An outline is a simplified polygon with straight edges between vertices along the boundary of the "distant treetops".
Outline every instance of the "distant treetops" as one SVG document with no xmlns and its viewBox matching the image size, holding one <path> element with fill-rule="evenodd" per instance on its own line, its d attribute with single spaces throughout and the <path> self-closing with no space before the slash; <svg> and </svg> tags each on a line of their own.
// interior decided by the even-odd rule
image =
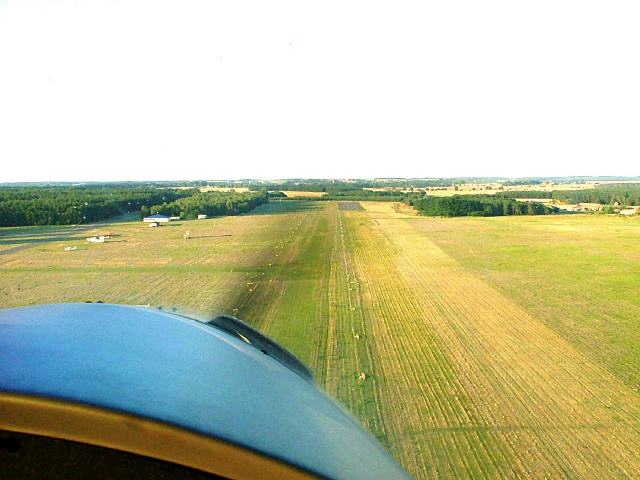
<svg viewBox="0 0 640 480">
<path fill-rule="evenodd" d="M 558 210 L 553 207 L 549 207 L 537 202 L 519 202 L 512 198 L 504 198 L 487 195 L 459 195 L 448 197 L 443 197 L 412 195 L 405 198 L 405 203 L 412 206 L 422 214 L 430 216 L 443 216 L 447 217 L 468 216 L 498 216 L 521 215 L 541 215 L 553 213 Z"/>
<path fill-rule="evenodd" d="M 84 224 L 104 220 L 127 213 L 140 211 L 143 216 L 153 213 L 161 213 L 173 216 L 178 215 L 184 218 L 197 218 L 197 214 L 218 215 L 233 215 L 249 211 L 259 205 L 268 201 L 267 190 L 241 193 L 232 192 L 214 192 L 200 193 L 198 189 L 185 189 L 163 188 L 152 186 L 120 186 L 115 185 L 78 186 L 4 187 L 0 188 L 0 227 L 15 226 Z"/>
<path fill-rule="evenodd" d="M 412 188 L 447 184 L 451 181 L 443 179 L 412 181 L 404 179 L 391 179 L 383 184 L 392 189 L 386 190 L 369 187 L 380 183 L 362 181 L 346 182 L 319 180 L 293 181 L 283 184 L 248 183 L 249 192 L 224 191 L 200 192 L 198 188 L 172 188 L 178 185 L 134 184 L 99 184 L 79 186 L 66 185 L 48 186 L 0 186 L 0 226 L 85 224 L 140 210 L 142 216 L 157 213 L 189 219 L 202 215 L 233 215 L 247 212 L 275 197 L 291 201 L 302 200 L 325 201 L 337 200 L 354 201 L 391 201 L 408 203 L 425 215 L 454 216 L 540 215 L 557 212 L 555 208 L 535 201 L 523 202 L 515 199 L 549 198 L 570 203 L 595 203 L 604 205 L 603 212 L 609 212 L 613 205 L 621 207 L 640 204 L 640 184 L 623 183 L 602 185 L 592 189 L 544 191 L 505 191 L 490 195 L 456 195 L 449 197 L 436 197 Z M 321 196 L 286 198 L 280 191 L 293 190 L 326 193 Z"/>
<path fill-rule="evenodd" d="M 410 194 L 404 199 L 405 203 L 414 206 L 421 214 L 435 216 L 490 216 L 513 215 L 541 215 L 559 212 L 557 208 L 533 201 L 519 202 L 515 199 L 543 199 L 547 198 L 569 203 L 592 203 L 604 205 L 602 212 L 611 214 L 613 205 L 622 206 L 640 205 L 640 184 L 610 184 L 591 189 L 573 190 L 539 191 L 510 191 L 500 192 L 493 195 L 459 195 L 448 197 L 425 196 L 424 194 Z"/>
<path fill-rule="evenodd" d="M 552 199 L 569 203 L 596 203 L 605 206 L 601 211 L 605 213 L 611 212 L 614 205 L 622 207 L 640 204 L 640 184 L 605 184 L 592 189 L 544 191 L 525 190 L 521 191 L 504 191 L 493 194 L 455 195 L 448 197 L 435 196 L 423 191 L 411 191 L 414 186 L 403 190 L 377 190 L 367 189 L 358 183 L 330 182 L 320 183 L 314 180 L 314 183 L 287 184 L 286 187 L 295 191 L 307 187 L 309 192 L 316 191 L 327 192 L 322 196 L 298 196 L 286 198 L 291 201 L 329 201 L 334 200 L 357 201 L 386 201 L 403 202 L 414 207 L 423 215 L 452 217 L 457 216 L 496 216 L 519 215 L 540 215 L 560 213 L 559 208 L 534 201 L 519 201 L 516 199 Z M 280 192 L 269 194 L 275 196 L 283 196 Z M 513 182 L 515 186 L 525 182 Z"/>
<path fill-rule="evenodd" d="M 0 187 L 0 226 L 54 225 L 85 224 L 140 210 L 142 206 L 170 201 L 193 194 L 193 190 L 183 190 L 161 189 L 153 187 L 127 186 L 57 186 L 53 187 Z"/>
<path fill-rule="evenodd" d="M 266 190 L 262 190 L 257 192 L 225 192 L 221 191 L 199 192 L 187 197 L 180 198 L 174 201 L 153 205 L 151 207 L 143 206 L 141 209 L 141 217 L 157 213 L 172 216 L 179 216 L 184 219 L 197 219 L 199 215 L 215 216 L 218 215 L 235 215 L 248 212 L 260 205 L 267 202 L 269 197 Z"/>
</svg>

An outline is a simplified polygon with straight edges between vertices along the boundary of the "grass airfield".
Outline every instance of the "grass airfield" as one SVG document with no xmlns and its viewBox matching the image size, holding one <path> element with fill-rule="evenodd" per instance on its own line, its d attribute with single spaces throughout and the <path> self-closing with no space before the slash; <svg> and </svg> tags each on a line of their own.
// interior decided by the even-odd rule
<svg viewBox="0 0 640 480">
<path fill-rule="evenodd" d="M 362 208 L 331 202 L 272 202 L 245 216 L 173 223 L 153 230 L 134 220 L 72 232 L 63 227 L 0 229 L 0 307 L 56 302 L 102 301 L 160 307 L 206 319 L 218 313 L 234 314 L 258 327 L 293 351 L 315 371 L 318 383 L 340 399 L 416 478 L 493 478 L 497 476 L 527 478 L 616 478 L 640 476 L 640 220 L 597 215 L 439 219 L 410 216 L 386 203 L 362 203 Z M 83 240 L 86 236 L 107 231 L 115 235 L 109 243 L 92 245 Z M 191 230 L 191 240 L 181 238 L 185 230 Z M 63 248 L 73 245 L 79 250 L 68 252 Z"/>
</svg>

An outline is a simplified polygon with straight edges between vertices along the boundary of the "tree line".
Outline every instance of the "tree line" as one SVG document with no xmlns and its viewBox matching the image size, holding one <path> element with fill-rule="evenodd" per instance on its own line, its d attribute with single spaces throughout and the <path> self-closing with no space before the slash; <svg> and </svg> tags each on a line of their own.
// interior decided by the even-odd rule
<svg viewBox="0 0 640 480">
<path fill-rule="evenodd" d="M 258 206 L 267 202 L 269 198 L 266 190 L 262 190 L 258 192 L 225 192 L 221 191 L 199 192 L 187 197 L 181 198 L 171 202 L 165 202 L 150 206 L 142 206 L 141 211 L 141 217 L 157 213 L 170 216 L 179 216 L 185 219 L 195 219 L 200 214 L 205 214 L 209 216 L 224 215 L 235 215 L 248 212 L 252 210 Z"/>
<path fill-rule="evenodd" d="M 127 213 L 140 210 L 142 206 L 174 201 L 194 194 L 194 190 L 178 190 L 141 187 L 84 186 L 80 187 L 56 186 L 58 187 L 0 187 L 0 226 L 60 225 L 83 224 L 99 221 Z"/>
<path fill-rule="evenodd" d="M 380 201 L 403 202 L 416 208 L 420 213 L 430 216 L 492 216 L 515 215 L 541 215 L 553 213 L 559 211 L 554 207 L 548 207 L 538 202 L 518 202 L 515 198 L 501 197 L 490 195 L 456 195 L 449 197 L 430 196 L 423 192 L 407 193 L 396 191 L 347 190 L 343 191 L 335 191 L 322 196 L 304 197 L 299 196 L 287 198 L 280 191 L 269 195 L 290 201 Z"/>
<path fill-rule="evenodd" d="M 376 179 L 372 180 L 356 179 L 347 181 L 343 180 L 309 179 L 290 179 L 278 182 L 263 182 L 255 181 L 220 183 L 219 186 L 232 187 L 246 187 L 252 190 L 258 190 L 264 188 L 270 191 L 301 191 L 335 193 L 349 191 L 357 191 L 367 188 L 381 188 L 386 187 L 402 189 L 436 187 L 444 187 L 451 186 L 457 183 L 465 183 L 465 179 Z"/>
<path fill-rule="evenodd" d="M 612 205 L 617 202 L 620 206 L 640 205 L 640 184 L 614 184 L 610 185 L 605 185 L 590 189 L 572 190 L 538 191 L 508 191 L 496 193 L 496 197 L 507 198 L 548 198 L 569 203 L 596 203 L 604 205 Z"/>
<path fill-rule="evenodd" d="M 141 211 L 142 217 L 152 213 L 159 213 L 186 218 L 197 218 L 197 214 L 218 215 L 233 215 L 250 211 L 257 206 L 269 200 L 266 191 L 240 193 L 234 192 L 210 192 L 202 193 L 197 189 L 183 189 L 161 188 L 149 186 L 127 186 L 102 185 L 96 186 L 0 187 L 0 227 L 19 226 L 85 224 L 104 220 L 131 212 Z"/>
<path fill-rule="evenodd" d="M 558 210 L 536 202 L 519 202 L 512 198 L 503 198 L 486 195 L 482 196 L 464 195 L 457 195 L 449 197 L 440 197 L 421 195 L 410 195 L 405 198 L 405 203 L 416 208 L 422 215 L 451 217 L 466 216 L 498 216 L 521 215 L 541 215 L 553 213 Z"/>
<path fill-rule="evenodd" d="M 553 192 L 553 198 L 571 203 L 597 203 L 605 205 L 612 205 L 616 202 L 623 206 L 634 205 L 640 205 L 640 184 L 621 184 L 617 185 L 608 185 L 591 189 L 567 191 L 557 191 Z"/>
</svg>

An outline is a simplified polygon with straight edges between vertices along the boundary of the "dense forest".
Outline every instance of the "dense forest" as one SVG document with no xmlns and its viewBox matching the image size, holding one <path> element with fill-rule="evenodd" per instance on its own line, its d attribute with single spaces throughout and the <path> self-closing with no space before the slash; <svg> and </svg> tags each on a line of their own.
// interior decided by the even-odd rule
<svg viewBox="0 0 640 480">
<path fill-rule="evenodd" d="M 621 206 L 640 205 L 640 184 L 619 184 L 617 185 L 608 185 L 592 189 L 569 191 L 553 191 L 553 198 L 570 203 L 597 203 L 605 205 L 612 205 L 617 201 Z"/>
<path fill-rule="evenodd" d="M 358 191 L 330 192 L 319 199 L 326 200 L 349 201 L 403 201 L 405 194 L 399 191 L 382 191 L 360 190 Z"/>
<path fill-rule="evenodd" d="M 232 215 L 249 211 L 268 200 L 266 191 L 241 193 L 229 192 L 213 192 L 201 193 L 196 189 L 183 189 L 161 188 L 151 186 L 107 185 L 91 186 L 4 187 L 0 189 L 0 226 L 57 225 L 85 224 L 108 219 L 123 214 L 140 211 L 144 215 L 157 212 L 181 216 L 185 218 L 196 218 L 198 214 L 203 213 L 210 215 Z"/>
<path fill-rule="evenodd" d="M 53 225 L 82 224 L 103 220 L 130 212 L 140 210 L 142 206 L 174 201 L 194 194 L 194 190 L 176 190 L 137 186 L 133 187 L 111 186 L 71 187 L 8 187 L 0 188 L 0 226 Z"/>
<path fill-rule="evenodd" d="M 617 201 L 621 206 L 640 205 L 640 184 L 612 184 L 608 185 L 603 185 L 592 189 L 572 190 L 540 191 L 508 191 L 496 193 L 496 197 L 505 198 L 549 198 L 568 203 L 597 203 L 605 205 L 612 205 Z"/>
<path fill-rule="evenodd" d="M 268 195 L 266 189 L 258 192 L 241 192 L 243 193 L 215 191 L 200 193 L 196 193 L 188 197 L 178 199 L 172 202 L 165 202 L 148 207 L 144 205 L 141 209 L 141 216 L 158 213 L 171 216 L 179 216 L 185 219 L 195 219 L 200 214 L 205 214 L 210 216 L 221 215 L 234 215 L 247 212 L 268 201 Z"/>
<path fill-rule="evenodd" d="M 452 217 L 461 216 L 496 216 L 519 215 L 540 215 L 552 213 L 556 210 L 536 202 L 519 202 L 511 198 L 501 198 L 485 195 L 481 196 L 463 195 L 457 195 L 449 197 L 422 196 L 418 195 L 410 195 L 405 198 L 405 203 L 414 207 L 423 215 Z"/>
</svg>

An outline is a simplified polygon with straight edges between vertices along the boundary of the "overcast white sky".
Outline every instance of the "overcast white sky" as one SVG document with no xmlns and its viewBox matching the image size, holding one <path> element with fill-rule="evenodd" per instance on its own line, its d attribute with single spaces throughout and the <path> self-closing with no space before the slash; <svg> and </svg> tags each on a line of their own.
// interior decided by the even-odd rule
<svg viewBox="0 0 640 480">
<path fill-rule="evenodd" d="M 267 178 L 300 177 L 614 175 L 640 175 L 640 1 L 541 0 L 531 1 L 279 1 L 14 1 L 0 0 L 0 181 Z"/>
</svg>

